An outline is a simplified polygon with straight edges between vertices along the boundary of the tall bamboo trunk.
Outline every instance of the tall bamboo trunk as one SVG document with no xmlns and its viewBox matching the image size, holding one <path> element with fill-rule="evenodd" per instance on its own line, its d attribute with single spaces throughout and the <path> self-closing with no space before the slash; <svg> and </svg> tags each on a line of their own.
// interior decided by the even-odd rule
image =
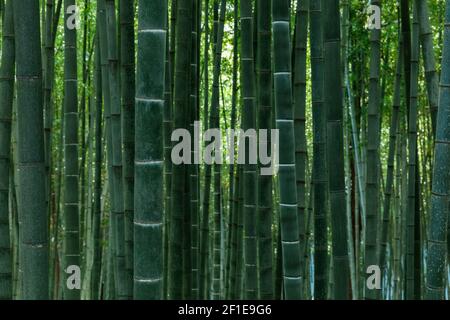
<svg viewBox="0 0 450 320">
<path fill-rule="evenodd" d="M 164 268 L 165 272 L 163 274 L 164 280 L 163 282 L 164 298 L 167 298 L 168 278 L 168 261 L 170 213 L 171 197 L 171 189 L 172 167 L 171 156 L 172 144 L 171 140 L 172 126 L 172 103 L 171 80 L 171 70 L 169 50 L 170 42 L 169 44 L 170 35 L 168 31 L 166 34 L 166 50 L 165 73 L 164 114 L 163 112 L 164 134 L 164 187 L 165 185 L 164 194 L 164 234 L 163 232 L 164 240 Z"/>
<path fill-rule="evenodd" d="M 70 26 L 69 22 L 64 22 L 64 29 L 65 48 L 64 71 L 64 92 L 65 96 L 64 103 L 64 116 L 65 120 L 64 135 L 64 162 L 65 166 L 64 177 L 64 184 L 65 188 L 64 197 L 64 257 L 63 261 L 64 289 L 64 299 L 72 300 L 80 298 L 80 288 L 70 289 L 66 283 L 71 281 L 67 278 L 71 275 L 70 267 L 75 266 L 80 267 L 80 239 L 79 216 L 79 192 L 78 135 L 78 105 L 77 90 L 78 86 L 77 73 L 77 39 L 75 26 Z M 64 20 L 67 21 L 70 13 L 69 7 L 74 6 L 75 0 L 64 0 Z"/>
<path fill-rule="evenodd" d="M 334 299 L 348 299 L 350 291 L 349 286 L 350 283 L 348 254 L 345 185 L 343 131 L 343 114 L 341 53 L 340 40 L 340 24 L 339 1 L 333 0 L 324 7 L 323 15 L 324 17 L 324 48 L 324 70 L 326 71 L 324 81 L 324 105 L 327 110 L 327 157 L 330 199 L 330 205 L 332 216 L 331 222 L 332 228 L 333 271 L 334 279 Z"/>
<path fill-rule="evenodd" d="M 112 221 L 114 225 L 113 233 L 114 233 L 115 248 L 114 269 L 116 285 L 116 294 L 118 299 L 130 299 L 132 295 L 130 284 L 126 277 L 125 268 L 125 235 L 123 177 L 122 138 L 122 123 L 120 93 L 120 81 L 117 32 L 116 13 L 116 6 L 114 0 L 105 0 L 106 18 L 106 25 L 108 60 L 108 79 L 110 87 L 110 105 L 111 127 L 112 171 L 114 196 L 112 199 Z"/>
<path fill-rule="evenodd" d="M 366 195 L 366 217 L 364 271 L 366 271 L 372 265 L 377 265 L 378 261 L 377 251 L 378 252 L 377 238 L 378 232 L 378 223 L 380 215 L 380 122 L 381 98 L 380 75 L 380 45 L 381 30 L 375 27 L 371 32 L 371 47 L 370 68 L 368 113 L 367 140 L 367 165 L 366 188 L 365 197 Z M 379 299 L 379 290 L 370 289 L 366 286 L 364 292 L 364 299 Z M 380 8 L 382 1 L 372 0 L 371 4 Z"/>
<path fill-rule="evenodd" d="M 51 152 L 51 138 L 53 114 L 52 96 L 54 77 L 54 44 L 53 36 L 54 3 L 53 0 L 46 0 L 45 32 L 44 45 L 45 48 L 43 60 L 44 80 L 44 125 L 45 151 L 46 179 L 47 196 L 46 201 L 50 216 L 51 214 L 51 174 L 50 174 L 52 165 L 51 164 L 52 157 Z"/>
<path fill-rule="evenodd" d="M 279 139 L 281 143 L 279 147 L 279 169 L 280 207 L 280 221 L 282 248 L 283 280 L 284 298 L 289 299 L 302 299 L 300 249 L 298 225 L 297 192 L 295 177 L 295 148 L 292 93 L 291 47 L 289 17 L 289 2 L 285 0 L 273 2 L 272 10 L 273 16 L 272 26 L 273 30 L 273 41 L 274 54 L 273 58 L 274 74 L 274 93 L 277 118 L 276 126 L 279 131 Z"/>
<path fill-rule="evenodd" d="M 95 160 L 93 200 L 93 216 L 92 220 L 93 240 L 93 250 L 92 273 L 91 284 L 92 282 L 92 292 L 91 297 L 95 300 L 99 299 L 101 263 L 101 210 L 102 212 L 101 201 L 102 183 L 101 179 L 102 175 L 102 161 L 103 157 L 102 150 L 102 101 L 102 83 L 101 66 L 100 45 L 97 31 L 97 39 L 95 55 L 94 81 L 95 95 L 95 111 L 94 115 L 95 129 Z"/>
<path fill-rule="evenodd" d="M 191 40 L 192 7 L 192 0 L 178 0 L 177 5 L 177 25 L 176 32 L 175 73 L 174 98 L 174 129 L 186 129 L 186 122 L 187 112 L 189 105 L 189 92 L 187 84 L 189 79 Z M 172 171 L 172 194 L 170 231 L 169 268 L 169 297 L 172 299 L 181 299 L 183 290 L 183 256 L 182 252 L 183 244 L 182 240 L 183 228 L 183 221 L 186 214 L 188 214 L 188 204 L 184 202 L 185 196 L 185 180 L 186 164 L 173 164 Z"/>
<path fill-rule="evenodd" d="M 431 115 L 433 136 L 436 136 L 436 129 L 438 106 L 439 84 L 439 76 L 436 70 L 435 51 L 433 40 L 433 34 L 430 23 L 428 1 L 423 0 L 419 0 L 417 9 L 420 29 L 420 38 L 422 49 L 422 54 L 423 58 L 428 100 Z"/>
<path fill-rule="evenodd" d="M 244 178 L 244 239 L 245 283 L 245 299 L 257 299 L 257 276 L 258 272 L 257 265 L 256 213 L 256 190 L 255 186 L 257 181 L 256 170 L 256 164 L 250 163 L 251 156 L 248 154 L 252 152 L 250 141 L 252 137 L 248 139 L 241 141 L 240 149 L 245 151 Z M 252 8 L 252 1 L 244 0 L 240 2 L 241 26 L 241 61 L 242 97 L 243 101 L 242 128 L 244 131 L 253 130 L 256 139 L 256 109 L 255 88 L 254 63 L 253 32 L 254 16 Z"/>
<path fill-rule="evenodd" d="M 102 90 L 104 105 L 105 133 L 106 150 L 107 172 L 108 191 L 110 196 L 110 211 L 108 215 L 109 216 L 108 233 L 107 237 L 108 241 L 108 245 L 106 253 L 107 257 L 107 262 L 105 263 L 106 279 L 107 279 L 105 287 L 105 297 L 112 299 L 111 295 L 113 288 L 113 284 L 111 284 L 111 271 L 112 273 L 111 264 L 113 260 L 114 251 L 113 244 L 114 239 L 112 225 L 113 224 L 112 211 L 111 207 L 114 202 L 114 182 L 112 168 L 112 151 L 111 106 L 110 83 L 109 79 L 108 46 L 106 23 L 105 0 L 99 0 L 97 4 L 97 25 L 100 48 L 101 66 Z"/>
<path fill-rule="evenodd" d="M 431 213 L 427 243 L 428 247 L 428 252 L 426 262 L 427 269 L 425 299 L 443 299 L 447 275 L 446 259 L 447 257 L 447 231 L 446 227 L 448 223 L 449 211 L 448 201 L 450 186 L 450 128 L 448 124 L 448 119 L 450 112 L 450 13 L 450 1 L 446 1 L 445 6 L 445 22 L 443 43 L 442 68 L 440 81 L 439 104 L 437 119 L 435 154 L 433 170 L 433 182 L 431 200 Z"/>
<path fill-rule="evenodd" d="M 236 186 L 235 162 L 231 162 L 229 168 L 229 221 L 227 263 L 225 290 L 226 297 L 229 298 L 233 287 L 232 282 L 235 278 L 236 243 L 237 227 L 237 214 L 235 208 L 237 184 Z M 233 57 L 232 74 L 231 121 L 231 128 L 233 131 L 236 127 L 237 118 L 238 72 L 238 11 L 237 9 L 238 5 L 237 0 L 233 0 L 234 9 L 233 16 Z M 235 155 L 235 149 L 233 146 L 232 150 L 228 150 L 234 159 Z"/>
<path fill-rule="evenodd" d="M 12 0 L 7 0 L 5 4 L 5 10 L 2 29 L 2 54 L 0 64 L 0 158 L 0 261 L 0 299 L 12 299 L 12 275 L 13 271 L 12 260 L 12 255 L 10 243 L 9 201 L 10 179 L 11 155 L 10 149 L 11 145 L 11 129 L 12 111 L 14 95 L 15 53 L 13 10 Z"/>
<path fill-rule="evenodd" d="M 298 210 L 299 238 L 301 251 L 300 260 L 302 273 L 301 276 L 301 287 L 303 291 L 305 281 L 304 274 L 305 254 L 304 256 L 305 236 L 305 231 L 306 227 L 305 222 L 306 192 L 306 158 L 307 154 L 306 146 L 306 107 L 306 86 L 307 82 L 306 75 L 306 63 L 308 34 L 309 0 L 298 0 L 297 5 L 296 20 L 294 36 L 293 61 L 293 85 L 294 115 L 295 147 L 296 180 L 297 190 Z"/>
<path fill-rule="evenodd" d="M 328 295 L 327 285 L 328 281 L 328 251 L 327 238 L 328 216 L 328 182 L 326 156 L 326 109 L 324 108 L 323 99 L 324 94 L 323 87 L 324 76 L 323 61 L 323 24 L 322 11 L 323 9 L 322 0 L 310 1 L 310 41 L 311 41 L 312 97 L 313 133 L 313 160 L 312 179 L 313 183 L 314 233 L 314 299 L 326 299 Z"/>
<path fill-rule="evenodd" d="M 391 212 L 394 178 L 394 165 L 397 143 L 397 135 L 399 124 L 399 114 L 401 99 L 401 85 L 403 61 L 403 54 L 401 36 L 399 33 L 398 49 L 397 53 L 396 74 L 394 86 L 393 105 L 389 133 L 389 147 L 387 167 L 387 172 L 384 203 L 383 206 L 383 218 L 381 227 L 380 252 L 380 266 L 383 275 L 387 274 L 388 270 L 386 257 L 387 253 L 388 239 L 389 229 L 392 228 Z M 387 288 L 383 288 L 385 293 Z"/>
<path fill-rule="evenodd" d="M 14 1 L 14 23 L 16 58 L 17 90 L 18 150 L 18 183 L 20 187 L 18 198 L 19 221 L 20 225 L 19 236 L 20 240 L 19 247 L 20 254 L 19 261 L 22 285 L 21 299 L 49 299 L 48 280 L 48 216 L 46 208 L 45 166 L 43 112 L 43 102 L 41 56 L 39 14 L 39 2 L 30 0 Z"/>
<path fill-rule="evenodd" d="M 213 260 L 213 276 L 212 299 L 221 299 L 221 260 L 220 256 L 221 250 L 221 229 L 222 208 L 221 201 L 222 197 L 221 192 L 221 163 L 214 163 L 214 208 L 213 219 L 214 223 L 213 252 L 212 258 Z M 226 0 L 221 0 L 219 23 L 217 27 L 217 41 L 215 46 L 214 59 L 214 65 L 210 117 L 209 122 L 212 129 L 220 129 L 220 106 L 219 83 L 221 71 L 222 52 L 226 6 Z M 217 153 L 219 150 L 215 150 Z"/>
<path fill-rule="evenodd" d="M 119 13 L 120 21 L 120 35 L 121 95 L 122 130 L 123 152 L 122 150 L 123 167 L 124 216 L 125 266 L 127 287 L 132 293 L 133 283 L 133 234 L 134 196 L 134 146 L 135 132 L 134 128 L 135 118 L 135 99 L 135 46 L 134 23 L 134 18 L 135 0 L 121 0 Z"/>
<path fill-rule="evenodd" d="M 273 108 L 271 52 L 271 19 L 270 8 L 271 2 L 268 0 L 260 0 L 256 3 L 258 8 L 257 15 L 257 47 L 256 52 L 257 94 L 258 129 L 267 131 L 263 136 L 260 130 L 259 140 L 266 144 L 268 152 L 275 152 L 270 148 L 272 143 L 270 132 L 272 128 L 273 116 Z M 257 218 L 258 238 L 259 286 L 259 299 L 274 299 L 273 261 L 272 224 L 273 220 L 272 213 L 273 208 L 272 197 L 272 175 L 265 175 L 261 174 L 261 170 L 265 167 L 267 168 L 270 164 L 265 165 L 261 164 L 258 179 L 258 214 Z"/>
<path fill-rule="evenodd" d="M 418 95 L 419 47 L 419 23 L 417 13 L 417 0 L 414 0 L 414 12 L 412 28 L 411 45 L 411 52 L 410 93 L 409 97 L 410 101 L 408 123 L 408 184 L 407 221 L 407 241 L 406 264 L 406 299 L 415 299 L 417 293 L 420 297 L 420 293 L 416 292 L 415 283 L 421 280 L 416 278 L 415 270 L 415 257 L 421 253 L 415 251 L 416 223 L 416 219 L 415 214 L 418 209 L 416 200 L 417 194 L 417 185 L 416 181 L 417 177 L 417 135 Z"/>
<path fill-rule="evenodd" d="M 162 0 L 153 2 L 139 1 L 138 25 L 137 74 L 136 82 L 135 155 L 134 231 L 134 299 L 163 299 L 163 190 L 163 121 L 166 45 L 167 21 L 167 2 Z M 153 129 L 149 131 L 147 127 L 151 123 Z"/>
<path fill-rule="evenodd" d="M 199 196 L 200 192 L 199 187 L 199 164 L 193 163 L 189 168 L 189 190 L 190 196 L 189 201 L 190 205 L 191 217 L 190 229 L 191 233 L 191 239 L 188 250 L 190 254 L 190 269 L 187 273 L 190 278 L 190 291 L 185 294 L 192 299 L 198 299 L 199 293 L 199 228 L 200 221 L 199 208 L 200 210 Z M 196 129 L 195 123 L 199 120 L 199 72 L 199 46 L 200 30 L 199 26 L 200 0 L 194 0 L 193 5 L 193 13 L 194 18 L 192 23 L 191 48 L 190 85 L 190 113 L 188 117 L 189 130 L 192 138 Z M 200 156 L 199 151 L 200 141 L 192 139 L 191 144 L 191 159 L 196 159 Z"/>
</svg>

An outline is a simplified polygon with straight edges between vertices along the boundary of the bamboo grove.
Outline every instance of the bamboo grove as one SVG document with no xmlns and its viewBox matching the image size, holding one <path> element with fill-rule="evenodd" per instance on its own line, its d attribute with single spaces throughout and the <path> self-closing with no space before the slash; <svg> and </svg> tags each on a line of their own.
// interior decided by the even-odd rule
<svg viewBox="0 0 450 320">
<path fill-rule="evenodd" d="M 450 0 L 400 0 L 394 1 L 324 0 L 1 0 L 0 117 L 0 299 L 124 300 L 129 299 L 305 299 L 359 299 L 378 300 L 449 299 L 450 286 Z"/>
</svg>

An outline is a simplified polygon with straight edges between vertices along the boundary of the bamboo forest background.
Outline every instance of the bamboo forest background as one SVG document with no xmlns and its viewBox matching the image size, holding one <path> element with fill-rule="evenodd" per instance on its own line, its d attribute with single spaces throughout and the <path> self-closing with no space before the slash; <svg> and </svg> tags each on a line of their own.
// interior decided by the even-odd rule
<svg viewBox="0 0 450 320">
<path fill-rule="evenodd" d="M 141 0 L 1 0 L 0 123 L 0 299 L 448 299 L 449 295 L 450 91 L 450 0 L 370 0 Z M 261 164 L 174 164 L 171 160 L 173 130 L 183 128 L 193 133 L 195 121 L 201 121 L 203 128 L 279 129 L 279 169 L 277 175 L 260 175 Z M 224 157 L 239 150 L 226 148 Z M 381 26 L 376 15 L 381 7 Z"/>
</svg>

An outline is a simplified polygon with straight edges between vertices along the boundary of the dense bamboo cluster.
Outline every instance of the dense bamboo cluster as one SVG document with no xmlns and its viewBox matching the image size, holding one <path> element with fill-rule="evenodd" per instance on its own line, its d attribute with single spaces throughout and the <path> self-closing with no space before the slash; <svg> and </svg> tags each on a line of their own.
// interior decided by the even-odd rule
<svg viewBox="0 0 450 320">
<path fill-rule="evenodd" d="M 360 299 L 376 300 L 449 299 L 450 290 L 450 0 L 357 1 L 353 0 L 0 0 L 0 299 L 128 300 L 191 299 L 287 299 L 291 300 Z"/>
</svg>

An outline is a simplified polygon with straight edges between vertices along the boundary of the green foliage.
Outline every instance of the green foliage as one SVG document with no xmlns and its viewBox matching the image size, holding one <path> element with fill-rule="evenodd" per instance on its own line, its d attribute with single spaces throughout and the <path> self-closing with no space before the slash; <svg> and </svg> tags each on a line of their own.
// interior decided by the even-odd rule
<svg viewBox="0 0 450 320">
<path fill-rule="evenodd" d="M 141 1 L 125 0 L 0 0 L 2 18 L 0 72 L 0 298 L 11 299 L 211 299 L 281 299 L 394 299 L 448 299 L 448 251 L 449 245 L 448 166 L 448 0 L 380 1 L 338 0 L 202 0 Z M 225 129 L 280 129 L 279 170 L 275 176 L 259 175 L 260 166 L 252 164 L 172 164 L 172 130 L 182 128 L 192 133 L 195 120 L 202 120 L 202 129 L 220 128 L 223 146 L 227 145 Z M 72 291 L 67 287 L 67 266 L 81 266 L 81 289 Z M 381 290 L 367 288 L 367 267 L 375 265 L 381 266 Z M 368 28 L 369 5 L 381 6 L 381 30 Z M 81 23 L 77 31 L 66 25 L 73 16 L 67 9 L 76 3 Z M 239 157 L 239 148 L 222 148 L 224 159 L 232 153 Z"/>
</svg>

